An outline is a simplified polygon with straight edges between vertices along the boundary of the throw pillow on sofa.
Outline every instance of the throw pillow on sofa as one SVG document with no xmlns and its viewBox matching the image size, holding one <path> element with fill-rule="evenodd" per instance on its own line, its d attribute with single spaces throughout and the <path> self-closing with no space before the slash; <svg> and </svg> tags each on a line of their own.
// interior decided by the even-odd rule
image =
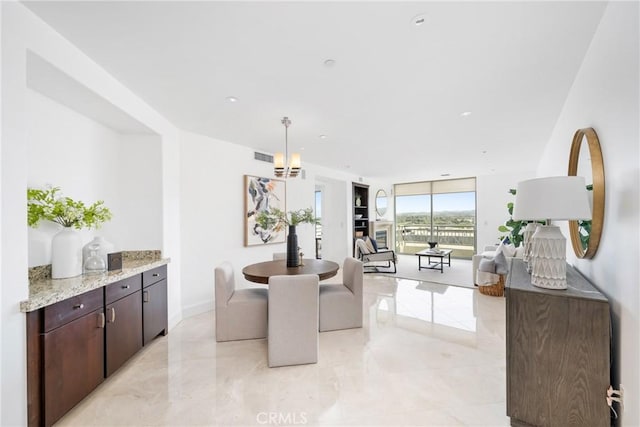
<svg viewBox="0 0 640 427">
<path fill-rule="evenodd" d="M 491 273 L 495 273 L 496 267 L 495 263 L 493 259 L 482 259 L 479 264 L 478 271 Z"/>
</svg>

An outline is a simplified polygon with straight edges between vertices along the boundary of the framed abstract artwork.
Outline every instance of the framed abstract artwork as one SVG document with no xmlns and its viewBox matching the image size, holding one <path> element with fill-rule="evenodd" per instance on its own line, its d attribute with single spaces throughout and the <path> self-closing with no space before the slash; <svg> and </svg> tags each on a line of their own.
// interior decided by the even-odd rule
<svg viewBox="0 0 640 427">
<path fill-rule="evenodd" d="M 256 223 L 256 216 L 262 211 L 267 211 L 273 208 L 277 208 L 286 212 L 285 200 L 286 188 L 286 181 L 269 178 L 246 175 L 244 177 L 245 209 L 244 213 L 245 235 L 245 246 L 251 246 L 275 243 L 281 243 L 285 242 L 285 231 L 283 228 L 277 229 L 264 229 Z"/>
</svg>

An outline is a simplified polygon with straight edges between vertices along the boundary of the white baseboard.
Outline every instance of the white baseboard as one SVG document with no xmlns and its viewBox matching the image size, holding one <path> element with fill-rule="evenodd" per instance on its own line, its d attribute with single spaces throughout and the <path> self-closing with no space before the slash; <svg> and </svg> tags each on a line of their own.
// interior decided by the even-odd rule
<svg viewBox="0 0 640 427">
<path fill-rule="evenodd" d="M 185 307 L 183 307 L 182 312 L 182 317 L 185 318 L 191 317 L 200 314 L 214 310 L 214 301 L 210 300 L 202 303 L 195 304 Z"/>
<path fill-rule="evenodd" d="M 168 327 L 169 331 L 179 324 L 183 319 L 182 313 L 177 313 L 169 319 L 168 320 Z"/>
</svg>

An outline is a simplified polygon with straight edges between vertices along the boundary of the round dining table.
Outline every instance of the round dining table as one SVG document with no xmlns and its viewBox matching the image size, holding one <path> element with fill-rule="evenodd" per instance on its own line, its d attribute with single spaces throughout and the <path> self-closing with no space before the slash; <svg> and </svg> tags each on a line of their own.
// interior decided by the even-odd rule
<svg viewBox="0 0 640 427">
<path fill-rule="evenodd" d="M 263 262 L 249 265 L 243 268 L 242 272 L 246 280 L 257 283 L 268 284 L 270 277 L 278 275 L 291 275 L 314 274 L 318 275 L 320 281 L 333 277 L 337 274 L 339 267 L 337 263 L 331 261 L 314 259 L 303 259 L 303 265 L 296 267 L 286 267 L 286 260 L 276 260 Z"/>
</svg>

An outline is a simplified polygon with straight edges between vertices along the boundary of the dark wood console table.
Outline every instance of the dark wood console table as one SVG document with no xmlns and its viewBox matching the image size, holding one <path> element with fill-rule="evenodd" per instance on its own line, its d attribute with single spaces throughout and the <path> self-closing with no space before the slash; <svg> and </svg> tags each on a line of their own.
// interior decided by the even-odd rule
<svg viewBox="0 0 640 427">
<path fill-rule="evenodd" d="M 264 284 L 268 284 L 269 277 L 279 275 L 317 274 L 320 280 L 324 280 L 332 277 L 336 275 L 339 268 L 338 264 L 332 261 L 312 259 L 303 259 L 303 265 L 298 267 L 286 267 L 286 260 L 278 260 L 270 261 L 249 265 L 243 268 L 242 272 L 245 278 L 252 282 Z"/>
<path fill-rule="evenodd" d="M 507 412 L 513 426 L 610 426 L 610 410 L 605 400 L 607 389 L 610 383 L 610 323 L 609 304 L 605 296 L 592 285 L 573 268 L 567 264 L 567 290 L 550 290 L 533 286 L 522 259 L 514 259 L 505 289 L 506 299 Z"/>
</svg>

